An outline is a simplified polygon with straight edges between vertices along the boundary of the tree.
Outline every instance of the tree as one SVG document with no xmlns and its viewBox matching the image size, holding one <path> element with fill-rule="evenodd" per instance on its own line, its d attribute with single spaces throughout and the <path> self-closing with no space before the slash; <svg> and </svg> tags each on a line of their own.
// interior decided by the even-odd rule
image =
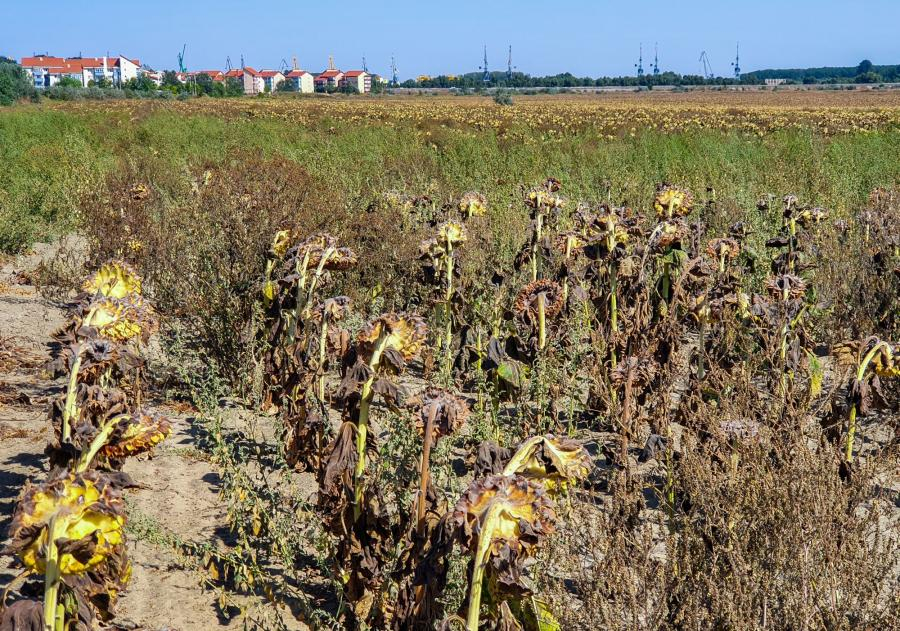
<svg viewBox="0 0 900 631">
<path fill-rule="evenodd" d="M 240 79 L 233 77 L 227 77 L 225 84 L 225 96 L 241 96 L 244 92 L 243 83 Z"/>
<path fill-rule="evenodd" d="M 34 88 L 24 70 L 15 62 L 6 58 L 0 58 L 0 105 L 10 105 L 19 99 L 34 93 Z"/>
<path fill-rule="evenodd" d="M 162 86 L 167 87 L 172 87 L 181 88 L 182 84 L 179 80 L 176 71 L 169 70 L 164 72 Z"/>
<path fill-rule="evenodd" d="M 83 88 L 83 83 L 77 79 L 73 77 L 68 76 L 64 76 L 58 81 L 57 85 L 61 87 L 76 88 Z"/>
<path fill-rule="evenodd" d="M 864 75 L 873 71 L 873 65 L 871 61 L 865 58 L 857 67 L 857 71 L 856 72 L 857 76 Z"/>
</svg>

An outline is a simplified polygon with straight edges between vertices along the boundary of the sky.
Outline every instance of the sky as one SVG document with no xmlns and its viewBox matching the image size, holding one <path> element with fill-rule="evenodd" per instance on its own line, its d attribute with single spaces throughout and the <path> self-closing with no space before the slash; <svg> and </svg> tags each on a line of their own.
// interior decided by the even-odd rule
<svg viewBox="0 0 900 631">
<path fill-rule="evenodd" d="M 643 43 L 645 71 L 651 66 L 655 43 L 658 47 L 660 69 L 687 74 L 700 74 L 699 54 L 705 50 L 716 75 L 731 75 L 736 43 L 740 42 L 741 70 L 819 66 L 854 66 L 865 57 L 877 64 L 900 64 L 900 47 L 896 33 L 900 20 L 900 0 L 754 0 L 737 1 L 644 0 L 640 2 L 569 0 L 549 2 L 498 0 L 438 2 L 423 0 L 316 2 L 280 0 L 169 0 L 118 2 L 86 0 L 45 0 L 36 6 L 26 2 L 7 3 L 0 19 L 0 55 L 17 58 L 45 51 L 58 56 L 119 54 L 138 59 L 156 69 L 177 69 L 177 55 L 186 43 L 185 62 L 188 70 L 224 69 L 228 55 L 236 68 L 243 54 L 246 66 L 276 69 L 296 55 L 301 68 L 316 72 L 326 68 L 329 54 L 343 70 L 360 68 L 365 55 L 369 70 L 389 77 L 392 54 L 401 79 L 478 71 L 486 45 L 490 70 L 505 70 L 510 44 L 516 69 L 534 76 L 568 71 L 578 76 L 613 76 L 634 74 L 639 48 Z"/>
</svg>

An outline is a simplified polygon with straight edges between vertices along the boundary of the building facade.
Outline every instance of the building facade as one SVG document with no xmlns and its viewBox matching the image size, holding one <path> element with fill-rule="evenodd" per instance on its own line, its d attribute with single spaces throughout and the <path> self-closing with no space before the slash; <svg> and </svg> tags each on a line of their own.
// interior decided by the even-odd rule
<svg viewBox="0 0 900 631">
<path fill-rule="evenodd" d="M 352 70 L 344 73 L 341 82 L 341 86 L 349 86 L 353 87 L 361 94 L 369 93 L 371 91 L 372 81 L 372 76 L 367 72 L 360 70 Z"/>
<path fill-rule="evenodd" d="M 67 77 L 77 80 L 85 87 L 107 83 L 117 87 L 132 79 L 136 79 L 143 71 L 140 62 L 123 56 L 111 57 L 85 57 L 67 58 L 43 55 L 22 58 L 20 64 L 33 82 L 35 88 L 44 89 L 57 85 L 62 78 Z"/>
<path fill-rule="evenodd" d="M 291 89 L 291 91 L 303 93 L 312 93 L 315 88 L 313 75 L 307 71 L 301 70 L 292 70 L 285 75 L 285 81 L 287 81 Z"/>
</svg>

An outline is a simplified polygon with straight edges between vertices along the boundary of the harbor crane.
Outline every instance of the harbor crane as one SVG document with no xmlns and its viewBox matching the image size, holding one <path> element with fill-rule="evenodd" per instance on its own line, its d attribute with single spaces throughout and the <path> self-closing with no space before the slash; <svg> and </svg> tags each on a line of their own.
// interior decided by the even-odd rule
<svg viewBox="0 0 900 631">
<path fill-rule="evenodd" d="M 230 57 L 231 56 L 227 56 L 226 59 L 226 71 L 230 71 L 233 69 L 232 64 Z"/>
<path fill-rule="evenodd" d="M 513 70 L 517 68 L 512 64 L 512 47 L 510 44 L 508 55 L 508 66 L 506 76 L 508 81 L 512 79 Z"/>
<path fill-rule="evenodd" d="M 392 79 L 391 83 L 393 87 L 399 86 L 398 73 L 397 67 L 396 65 L 394 55 L 391 58 L 391 67 Z"/>
<path fill-rule="evenodd" d="M 490 83 L 492 79 L 488 67 L 488 61 L 487 57 L 486 44 L 484 46 L 484 57 L 483 66 L 478 67 L 483 71 L 483 75 L 482 79 L 485 84 Z"/>
<path fill-rule="evenodd" d="M 637 74 L 638 78 L 644 77 L 644 71 L 642 59 L 642 44 L 640 44 L 639 49 L 639 61 L 635 66 L 637 69 Z"/>
<path fill-rule="evenodd" d="M 186 48 L 186 44 L 184 44 L 182 51 L 176 56 L 178 57 L 179 71 L 181 73 L 186 73 L 186 68 L 184 64 L 184 60 Z"/>
<path fill-rule="evenodd" d="M 362 59 L 362 71 L 368 73 L 368 70 L 365 56 L 363 56 Z"/>
<path fill-rule="evenodd" d="M 734 73 L 734 77 L 737 81 L 741 79 L 741 71 L 739 57 L 739 42 L 737 43 L 735 60 L 732 64 Z"/>
<path fill-rule="evenodd" d="M 654 49 L 654 60 L 652 72 L 654 76 L 658 76 L 660 73 L 658 63 L 658 47 L 655 42 Z"/>
<path fill-rule="evenodd" d="M 711 67 L 708 56 L 705 50 L 700 53 L 701 55 L 699 61 L 702 65 L 702 75 L 705 79 L 710 80 L 714 78 L 714 74 Z"/>
</svg>

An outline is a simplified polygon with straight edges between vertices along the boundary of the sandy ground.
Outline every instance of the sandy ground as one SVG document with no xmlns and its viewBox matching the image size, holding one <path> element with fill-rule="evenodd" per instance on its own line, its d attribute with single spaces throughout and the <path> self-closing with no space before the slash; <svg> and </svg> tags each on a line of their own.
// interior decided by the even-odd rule
<svg viewBox="0 0 900 631">
<path fill-rule="evenodd" d="M 5 545 L 8 526 L 19 492 L 28 481 L 42 481 L 49 469 L 43 451 L 52 433 L 45 414 L 50 398 L 62 391 L 63 383 L 48 379 L 41 366 L 49 358 L 47 344 L 53 331 L 63 323 L 65 313 L 61 306 L 41 297 L 32 285 L 22 284 L 16 272 L 33 269 L 50 248 L 41 245 L 33 253 L 5 263 L 0 272 L 0 338 L 13 357 L 0 364 L 0 530 Z M 190 455 L 197 435 L 189 418 L 164 410 L 174 423 L 173 433 L 156 451 L 152 458 L 131 459 L 125 469 L 143 487 L 129 492 L 130 510 L 189 540 L 218 542 L 227 530 L 225 510 L 218 498 L 219 478 L 211 464 Z M 201 587 L 199 574 L 180 561 L 173 552 L 149 542 L 131 539 L 128 544 L 134 572 L 130 586 L 119 602 L 116 624 L 125 629 L 193 630 L 241 627 L 241 620 L 219 618 L 215 605 L 217 594 Z M 6 585 L 18 571 L 12 557 L 0 557 L 0 585 Z"/>
</svg>

